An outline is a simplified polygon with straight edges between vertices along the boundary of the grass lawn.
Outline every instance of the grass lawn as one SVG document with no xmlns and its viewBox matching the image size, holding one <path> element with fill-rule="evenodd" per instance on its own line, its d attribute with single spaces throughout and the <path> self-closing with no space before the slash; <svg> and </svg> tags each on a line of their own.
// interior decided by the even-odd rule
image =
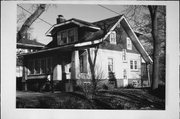
<svg viewBox="0 0 180 119">
<path fill-rule="evenodd" d="M 140 110 L 161 110 L 165 109 L 165 100 L 152 95 L 147 90 L 137 89 L 118 89 L 114 90 L 109 90 L 99 91 L 93 100 L 90 100 L 85 97 L 82 93 L 76 92 L 72 93 L 60 92 L 50 93 L 52 92 L 46 92 L 42 93 L 36 92 L 21 92 L 17 91 L 16 102 L 16 107 L 19 108 L 42 108 L 42 109 L 46 108 L 67 109 L 113 109 Z"/>
</svg>

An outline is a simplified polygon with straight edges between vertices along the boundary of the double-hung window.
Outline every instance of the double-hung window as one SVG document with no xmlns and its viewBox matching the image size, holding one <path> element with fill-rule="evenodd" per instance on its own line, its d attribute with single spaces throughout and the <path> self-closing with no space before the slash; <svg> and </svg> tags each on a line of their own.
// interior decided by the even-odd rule
<svg viewBox="0 0 180 119">
<path fill-rule="evenodd" d="M 83 50 L 80 54 L 79 58 L 80 62 L 80 73 L 87 73 L 87 53 L 84 51 Z"/>
<path fill-rule="evenodd" d="M 108 58 L 108 72 L 113 72 L 113 58 Z"/>
<path fill-rule="evenodd" d="M 138 65 L 137 60 L 130 60 L 130 69 L 133 70 L 137 70 L 138 69 Z"/>
<path fill-rule="evenodd" d="M 114 31 L 112 31 L 110 35 L 110 43 L 112 44 L 116 44 L 116 32 Z"/>
<path fill-rule="evenodd" d="M 128 37 L 126 38 L 127 48 L 128 50 L 132 50 L 132 43 L 130 38 Z"/>
<path fill-rule="evenodd" d="M 67 32 L 65 31 L 61 33 L 61 39 L 63 44 L 67 44 L 68 42 L 67 36 Z"/>
<path fill-rule="evenodd" d="M 75 42 L 77 38 L 77 29 L 76 28 L 73 28 L 69 29 L 57 32 L 57 43 L 58 45 L 62 45 Z"/>
</svg>

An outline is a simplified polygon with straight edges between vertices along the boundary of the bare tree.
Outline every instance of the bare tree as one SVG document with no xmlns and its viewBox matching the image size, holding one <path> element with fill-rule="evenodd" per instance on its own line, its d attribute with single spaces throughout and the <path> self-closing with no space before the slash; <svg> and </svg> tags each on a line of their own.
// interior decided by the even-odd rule
<svg viewBox="0 0 180 119">
<path fill-rule="evenodd" d="M 34 21 L 38 18 L 39 18 L 40 15 L 45 11 L 46 5 L 47 4 L 40 4 L 34 12 L 34 13 L 27 18 L 18 32 L 17 37 L 17 41 L 18 41 L 24 37 L 27 31 Z"/>
<path fill-rule="evenodd" d="M 94 56 L 94 58 L 91 54 L 90 48 L 88 49 L 87 50 L 88 56 L 88 60 L 90 68 L 91 76 L 93 87 L 93 92 L 92 92 L 94 96 L 96 90 L 97 84 L 95 71 L 96 61 L 98 49 L 99 48 L 97 45 L 93 51 L 94 53 L 93 52 Z"/>
<path fill-rule="evenodd" d="M 153 69 L 152 82 L 151 87 L 153 90 L 158 88 L 159 79 L 160 71 L 160 56 L 161 52 L 164 52 L 165 44 L 165 33 L 166 35 L 165 28 L 166 28 L 165 23 L 165 18 L 166 14 L 165 10 L 165 6 L 153 6 L 150 5 L 146 6 L 130 6 L 126 11 L 128 15 L 127 15 L 129 19 L 132 23 L 134 27 L 133 28 L 142 32 L 146 34 L 149 34 L 150 32 L 150 35 L 144 35 L 144 38 L 148 39 L 148 41 L 146 43 L 153 46 L 151 52 L 152 50 L 153 65 Z"/>
</svg>

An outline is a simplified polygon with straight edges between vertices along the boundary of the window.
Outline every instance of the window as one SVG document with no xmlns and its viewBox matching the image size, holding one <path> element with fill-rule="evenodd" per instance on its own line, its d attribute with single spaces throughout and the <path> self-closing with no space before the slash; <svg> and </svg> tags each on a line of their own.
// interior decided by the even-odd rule
<svg viewBox="0 0 180 119">
<path fill-rule="evenodd" d="M 67 31 L 66 33 L 65 31 L 61 33 L 61 39 L 63 44 L 64 44 L 68 43 L 67 39 L 68 41 L 67 36 Z"/>
<path fill-rule="evenodd" d="M 136 60 L 130 60 L 130 69 L 135 70 L 139 69 L 138 68 L 138 65 Z"/>
<path fill-rule="evenodd" d="M 113 59 L 112 58 L 108 58 L 108 72 L 113 72 Z"/>
<path fill-rule="evenodd" d="M 128 36 L 126 39 L 127 44 L 127 48 L 128 50 L 132 50 L 132 43 L 130 38 Z"/>
<path fill-rule="evenodd" d="M 77 38 L 77 32 L 75 28 L 71 28 L 73 29 L 64 30 L 57 33 L 57 43 L 58 45 L 62 45 L 75 42 Z"/>
<path fill-rule="evenodd" d="M 134 69 L 137 69 L 137 61 L 134 61 Z"/>
<path fill-rule="evenodd" d="M 46 59 L 46 73 L 50 73 L 52 70 L 52 59 L 53 58 L 49 57 L 47 58 Z"/>
<path fill-rule="evenodd" d="M 34 74 L 34 64 L 33 60 L 29 60 L 28 64 L 29 68 L 29 73 L 27 74 Z"/>
<path fill-rule="evenodd" d="M 39 74 L 40 72 L 40 62 L 37 58 L 35 61 L 35 74 Z"/>
<path fill-rule="evenodd" d="M 46 68 L 46 60 L 45 59 L 41 59 L 41 64 L 40 62 L 41 66 L 40 69 L 41 67 L 40 72 L 42 74 L 44 74 L 46 71 L 45 72 Z"/>
<path fill-rule="evenodd" d="M 72 29 L 68 31 L 68 39 L 69 43 L 75 42 L 74 41 L 75 37 L 74 33 L 74 29 Z"/>
<path fill-rule="evenodd" d="M 114 31 L 112 31 L 110 35 L 110 43 L 112 44 L 116 44 L 116 32 Z"/>
<path fill-rule="evenodd" d="M 130 63 L 130 69 L 133 69 L 133 60 L 131 60 Z"/>
<path fill-rule="evenodd" d="M 127 72 L 125 68 L 123 71 L 123 78 L 126 79 L 127 79 Z"/>
<path fill-rule="evenodd" d="M 52 58 L 50 57 L 46 58 L 38 59 L 33 59 L 28 61 L 28 65 L 29 73 L 27 73 L 31 75 L 34 74 L 43 74 L 48 73 L 49 74 L 52 70 Z"/>
<path fill-rule="evenodd" d="M 126 49 L 123 49 L 122 60 L 125 61 L 127 60 L 126 53 Z"/>
<path fill-rule="evenodd" d="M 79 61 L 80 59 L 80 73 L 87 73 L 87 55 L 85 51 L 82 51 L 80 54 Z"/>
</svg>

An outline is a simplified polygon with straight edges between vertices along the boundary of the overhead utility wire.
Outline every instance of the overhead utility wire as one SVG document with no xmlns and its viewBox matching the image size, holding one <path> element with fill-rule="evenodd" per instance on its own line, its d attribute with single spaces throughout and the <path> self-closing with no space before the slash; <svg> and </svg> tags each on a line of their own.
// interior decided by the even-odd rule
<svg viewBox="0 0 180 119">
<path fill-rule="evenodd" d="M 30 14 L 32 14 L 32 13 L 21 6 L 20 5 L 16 5 L 19 7 Z M 51 26 L 53 26 L 53 25 L 46 21 L 40 18 L 37 19 L 39 19 L 47 24 Z"/>
<path fill-rule="evenodd" d="M 111 9 L 99 4 L 97 5 L 108 10 L 119 15 L 121 15 L 119 13 L 113 10 L 111 10 Z"/>
</svg>

